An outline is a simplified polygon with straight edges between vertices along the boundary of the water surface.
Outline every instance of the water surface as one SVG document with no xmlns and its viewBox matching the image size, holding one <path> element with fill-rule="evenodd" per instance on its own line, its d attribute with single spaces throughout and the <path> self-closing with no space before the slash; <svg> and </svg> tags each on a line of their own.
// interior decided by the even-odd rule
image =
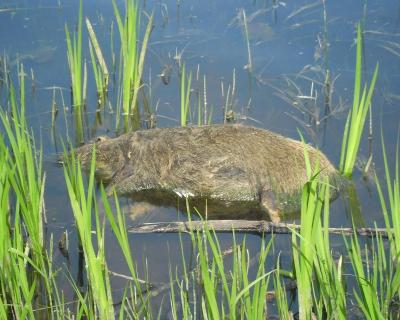
<svg viewBox="0 0 400 320">
<path fill-rule="evenodd" d="M 230 0 L 172 1 L 146 1 L 141 4 L 147 13 L 154 12 L 154 29 L 151 35 L 143 80 L 148 86 L 146 90 L 159 127 L 179 126 L 179 63 L 186 63 L 186 68 L 193 72 L 193 107 L 206 94 L 208 111 L 212 110 L 212 123 L 223 122 L 223 110 L 227 100 L 227 92 L 235 94 L 229 98 L 228 106 L 235 121 L 269 129 L 295 139 L 299 139 L 298 128 L 304 134 L 307 141 L 317 146 L 338 166 L 342 135 L 348 110 L 351 105 L 355 59 L 356 24 L 361 21 L 365 31 L 364 59 L 363 69 L 365 79 L 371 79 L 375 64 L 379 61 L 380 71 L 372 107 L 372 150 L 368 142 L 368 127 L 362 141 L 359 158 L 361 169 L 372 151 L 376 173 L 383 178 L 380 136 L 381 127 L 389 155 L 389 166 L 394 166 L 394 152 L 398 136 L 400 91 L 400 3 L 394 0 L 352 1 L 284 1 Z M 78 15 L 78 1 L 32 1 L 0 1 L 0 50 L 2 57 L 6 57 L 15 81 L 18 62 L 23 62 L 28 81 L 27 117 L 37 140 L 42 142 L 46 177 L 46 211 L 49 223 L 48 230 L 57 239 L 65 229 L 70 233 L 71 249 L 76 242 L 76 232 L 64 182 L 63 169 L 56 164 L 57 154 L 62 151 L 61 140 L 78 144 L 70 98 L 70 82 L 67 59 L 64 26 L 66 22 L 72 30 Z M 155 283 L 169 281 L 169 268 L 180 267 L 179 241 L 176 235 L 148 235 L 130 235 L 132 251 L 141 271 L 147 268 L 149 279 Z M 88 95 L 84 134 L 85 141 L 101 134 L 116 135 L 115 118 L 118 89 L 118 73 L 111 83 L 108 102 L 101 114 L 101 121 L 96 117 L 97 99 L 87 43 L 85 39 L 84 54 L 88 64 Z M 111 26 L 113 21 L 114 49 L 118 60 L 118 36 L 111 1 L 92 1 L 84 2 L 84 15 L 91 20 L 110 69 L 112 65 Z M 359 222 L 368 225 L 382 221 L 380 206 L 373 180 L 363 178 L 360 170 L 356 170 L 353 178 L 360 210 Z M 126 199 L 120 199 L 129 223 L 186 220 L 186 215 L 175 208 L 151 208 L 133 216 L 132 211 L 140 205 Z M 351 224 L 347 196 L 342 196 L 331 205 L 331 226 L 347 226 Z M 121 254 L 112 248 L 118 246 L 110 233 L 108 255 L 111 271 L 127 273 Z M 290 250 L 288 238 L 279 237 L 275 244 L 277 252 Z M 256 253 L 260 240 L 259 236 L 247 235 L 247 245 Z M 327 93 L 324 85 L 328 69 L 331 81 L 328 103 L 331 110 L 326 110 Z M 243 15 L 247 18 L 251 64 L 250 69 Z M 54 126 L 50 121 L 54 94 L 58 112 Z M 227 247 L 231 245 L 231 235 L 221 235 L 221 245 Z M 78 261 L 73 250 L 71 256 L 73 274 L 76 273 Z M 184 237 L 184 250 L 190 256 L 190 240 Z M 115 287 L 122 287 L 124 281 L 115 278 Z M 56 262 L 65 264 L 65 259 L 59 254 Z M 6 95 L 3 89 L 1 99 L 5 101 Z"/>
</svg>

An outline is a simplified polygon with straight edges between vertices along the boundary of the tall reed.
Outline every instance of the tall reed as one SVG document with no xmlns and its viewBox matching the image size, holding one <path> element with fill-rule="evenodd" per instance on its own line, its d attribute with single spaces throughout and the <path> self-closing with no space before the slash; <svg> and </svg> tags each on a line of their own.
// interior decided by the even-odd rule
<svg viewBox="0 0 400 320">
<path fill-rule="evenodd" d="M 65 30 L 67 46 L 67 55 L 70 72 L 71 80 L 72 100 L 73 106 L 78 112 L 85 103 L 84 99 L 85 95 L 84 76 L 83 78 L 82 73 L 83 68 L 82 59 L 82 0 L 80 0 L 79 9 L 77 32 L 73 32 L 73 36 L 72 40 L 67 24 L 65 24 Z"/>
<path fill-rule="evenodd" d="M 388 269 L 385 251 L 382 236 L 378 235 L 372 242 L 371 249 L 368 245 L 362 246 L 356 233 L 354 233 L 350 242 L 345 238 L 345 244 L 349 254 L 350 259 L 354 272 L 354 277 L 358 288 L 353 290 L 354 295 L 358 305 L 363 314 L 365 319 L 389 319 L 391 299 L 385 300 L 391 297 L 386 295 L 389 291 L 393 274 L 393 268 Z M 399 280 L 399 271 L 397 267 L 396 285 L 398 288 Z"/>
<path fill-rule="evenodd" d="M 370 107 L 373 94 L 378 74 L 379 64 L 376 65 L 370 86 L 365 84 L 361 93 L 361 84 L 362 76 L 361 72 L 362 62 L 362 34 L 361 25 L 358 23 L 357 32 L 356 66 L 355 73 L 354 94 L 353 101 L 353 105 L 349 113 L 346 123 L 343 136 L 342 143 L 340 163 L 340 171 L 345 176 L 350 177 L 352 174 L 358 151 L 363 131 L 367 113 Z"/>
<path fill-rule="evenodd" d="M 122 58 L 120 71 L 122 104 L 122 110 L 125 117 L 124 123 L 126 127 L 128 124 L 128 115 L 138 115 L 138 93 L 141 87 L 141 83 L 148 42 L 153 24 L 153 14 L 149 18 L 144 35 L 140 45 L 139 34 L 140 36 L 140 16 L 137 0 L 126 0 L 125 9 L 125 18 L 123 19 L 117 6 L 115 0 L 113 0 L 114 13 L 117 21 L 121 44 L 121 58 Z M 134 119 L 136 122 L 138 119 Z"/>
<path fill-rule="evenodd" d="M 330 188 L 328 178 L 321 183 L 325 186 L 318 191 L 323 201 L 323 213 L 320 221 L 316 224 L 315 233 L 316 238 L 315 245 L 314 271 L 317 280 L 314 285 L 314 305 L 319 306 L 315 308 L 319 318 L 327 316 L 327 318 L 346 319 L 347 312 L 346 307 L 346 293 L 342 267 L 343 267 L 343 258 L 341 255 L 336 263 L 332 255 L 332 249 L 330 243 L 330 235 L 328 230 L 330 218 L 329 210 L 330 194 Z"/>
<path fill-rule="evenodd" d="M 86 189 L 80 164 L 75 158 L 73 154 L 65 156 L 64 174 L 71 205 L 78 233 L 83 250 L 88 277 L 91 297 L 92 297 L 95 309 L 95 314 L 98 314 L 101 319 L 115 319 L 113 301 L 107 264 L 105 258 L 104 225 L 100 222 L 95 195 L 94 172 L 95 174 L 95 151 L 94 149 L 91 165 L 88 184 Z M 94 225 L 97 237 L 94 242 L 92 231 Z M 92 222 L 92 213 L 94 212 L 95 223 Z"/>
<path fill-rule="evenodd" d="M 383 297 L 390 304 L 396 297 L 400 298 L 400 269 L 396 267 L 398 259 L 400 255 L 400 218 L 398 214 L 400 211 L 400 185 L 399 162 L 399 155 L 398 144 L 396 150 L 396 158 L 394 172 L 390 172 L 385 143 L 383 137 L 383 133 L 381 133 L 382 152 L 385 171 L 386 193 L 385 197 L 382 186 L 377 175 L 375 175 L 375 179 L 386 229 L 388 235 L 390 250 L 390 257 L 388 263 L 389 272 L 386 278 L 389 283 L 387 283 L 387 296 Z M 378 246 L 382 250 L 384 254 L 387 247 Z"/>
<path fill-rule="evenodd" d="M 389 237 L 391 248 L 391 252 L 393 257 L 400 255 L 400 218 L 398 214 L 400 211 L 400 186 L 399 163 L 399 152 L 397 147 L 396 152 L 396 158 L 394 174 L 390 172 L 385 143 L 383 137 L 383 133 L 381 133 L 382 152 L 385 171 L 385 178 L 387 194 L 387 197 L 385 197 L 381 183 L 377 175 L 375 173 L 375 179 L 382 210 L 386 229 Z"/>
<path fill-rule="evenodd" d="M 0 138 L 0 157 L 2 165 L 0 172 L 0 215 L 1 219 L 0 232 L 0 314 L 11 314 L 17 318 L 34 318 L 35 310 L 38 305 L 46 305 L 51 311 L 55 302 L 59 302 L 58 295 L 54 293 L 55 285 L 50 263 L 45 251 L 44 220 L 44 187 L 45 179 L 42 169 L 42 153 L 36 146 L 27 125 L 25 114 L 25 75 L 23 66 L 21 64 L 19 81 L 20 85 L 19 96 L 15 92 L 13 82 L 9 81 L 9 103 L 11 112 L 7 113 L 3 107 L 0 108 L 1 131 Z"/>
<path fill-rule="evenodd" d="M 188 118 L 190 114 L 190 102 L 191 88 L 192 74 L 190 73 L 188 77 L 186 74 L 186 69 L 185 64 L 183 64 L 181 72 L 180 83 L 180 120 L 181 126 L 186 126 L 188 122 Z"/>
<path fill-rule="evenodd" d="M 107 95 L 108 89 L 109 76 L 109 72 L 101 49 L 92 25 L 89 19 L 86 17 L 86 24 L 90 40 L 89 45 L 92 66 L 96 84 L 99 102 L 99 106 L 103 104 Z"/>
<path fill-rule="evenodd" d="M 177 301 L 174 286 L 178 284 L 181 303 L 183 313 L 191 318 L 197 311 L 197 301 L 199 305 L 199 311 L 203 319 L 265 319 L 266 313 L 266 295 L 270 277 L 275 270 L 269 271 L 265 269 L 266 260 L 273 242 L 272 238 L 268 243 L 262 239 L 257 257 L 252 259 L 245 240 L 238 244 L 233 233 L 232 246 L 228 253 L 222 250 L 217 234 L 206 227 L 201 231 L 190 233 L 192 244 L 197 253 L 197 265 L 191 273 L 186 269 L 184 253 L 182 249 L 183 267 L 183 276 L 174 278 L 170 270 L 171 288 L 170 292 L 172 313 L 175 319 L 178 319 Z M 195 287 L 191 296 L 189 286 L 197 286 L 195 282 L 189 282 L 192 278 L 199 279 L 200 291 Z M 254 259 L 256 259 L 255 274 L 249 269 Z M 196 296 L 196 292 L 200 293 L 192 305 L 190 303 Z M 228 260 L 231 261 L 229 269 L 227 266 Z M 188 205 L 187 211 L 190 212 Z"/>
<path fill-rule="evenodd" d="M 309 181 L 303 186 L 301 201 L 301 222 L 300 233 L 292 232 L 293 256 L 295 274 L 297 283 L 298 295 L 299 319 L 309 319 L 314 316 L 318 318 L 324 317 L 342 319 L 346 319 L 346 301 L 344 285 L 342 277 L 342 264 L 341 262 L 336 265 L 331 255 L 331 251 L 328 228 L 329 228 L 329 204 L 330 196 L 328 179 L 321 180 L 319 176 L 320 171 L 318 161 L 312 166 L 306 147 L 304 149 L 305 161 L 305 165 Z M 275 281 L 278 285 L 278 293 L 280 283 Z M 283 303 L 285 306 L 285 299 Z"/>
<path fill-rule="evenodd" d="M 131 299 L 141 306 L 139 308 L 135 308 L 131 311 L 135 318 L 140 318 L 147 317 L 151 312 L 150 292 L 150 287 L 148 282 L 143 283 L 143 280 L 140 280 L 134 262 L 131 249 L 129 245 L 127 230 L 124 213 L 121 211 L 118 199 L 116 194 L 114 191 L 114 197 L 115 209 L 113 213 L 107 195 L 103 186 L 101 186 L 101 197 L 104 207 L 105 213 L 114 235 L 116 238 L 124 256 L 126 264 L 127 264 L 130 274 L 132 280 L 130 284 L 134 294 L 131 295 Z"/>
<path fill-rule="evenodd" d="M 97 91 L 98 101 L 98 105 L 100 106 L 104 104 L 106 95 L 106 79 L 104 75 L 103 71 L 97 62 L 93 52 L 93 46 L 91 42 L 89 42 L 89 48 L 93 73 L 95 80 Z"/>
</svg>

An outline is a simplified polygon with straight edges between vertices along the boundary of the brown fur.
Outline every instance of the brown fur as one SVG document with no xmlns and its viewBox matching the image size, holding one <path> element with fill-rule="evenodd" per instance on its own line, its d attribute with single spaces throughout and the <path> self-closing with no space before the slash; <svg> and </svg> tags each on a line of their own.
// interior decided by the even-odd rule
<svg viewBox="0 0 400 320">
<path fill-rule="evenodd" d="M 275 221 L 279 221 L 281 213 L 299 211 L 300 193 L 302 186 L 308 181 L 305 164 L 304 144 L 269 131 L 242 125 L 215 125 L 211 126 L 155 129 L 133 132 L 114 139 L 100 139 L 96 143 L 96 167 L 98 176 L 115 188 L 119 194 L 136 194 L 151 191 L 180 194 L 195 198 L 204 198 L 228 204 L 238 202 L 258 203 L 270 216 Z M 339 176 L 337 171 L 324 154 L 310 146 L 306 146 L 312 166 L 318 165 L 321 177 L 329 177 L 332 182 L 339 181 Z M 85 166 L 90 162 L 93 143 L 77 149 L 76 153 Z"/>
</svg>

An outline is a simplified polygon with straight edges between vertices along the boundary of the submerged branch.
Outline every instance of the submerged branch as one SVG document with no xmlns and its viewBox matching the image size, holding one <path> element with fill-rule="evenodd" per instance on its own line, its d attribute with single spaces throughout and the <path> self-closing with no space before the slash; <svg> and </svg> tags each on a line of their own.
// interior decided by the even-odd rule
<svg viewBox="0 0 400 320">
<path fill-rule="evenodd" d="M 167 222 L 147 223 L 140 224 L 129 228 L 129 232 L 134 233 L 178 233 L 176 232 L 189 233 L 192 231 L 200 231 L 205 228 L 219 232 L 231 232 L 233 231 L 241 233 L 272 234 L 290 234 L 294 230 L 300 230 L 300 225 L 287 223 L 275 223 L 267 221 L 229 220 L 210 220 L 206 221 Z M 379 235 L 383 237 L 388 237 L 388 231 L 384 228 L 358 228 L 355 230 L 358 235 L 372 237 Z M 341 235 L 351 235 L 354 233 L 354 229 L 350 228 L 329 228 L 329 233 Z"/>
</svg>

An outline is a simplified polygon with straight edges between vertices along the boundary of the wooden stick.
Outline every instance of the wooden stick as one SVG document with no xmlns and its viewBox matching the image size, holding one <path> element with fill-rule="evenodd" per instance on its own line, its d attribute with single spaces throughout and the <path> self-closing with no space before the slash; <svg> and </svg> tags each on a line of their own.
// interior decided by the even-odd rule
<svg viewBox="0 0 400 320">
<path fill-rule="evenodd" d="M 263 220 L 259 221 L 237 220 L 208 220 L 206 221 L 163 222 L 151 223 L 145 223 L 130 227 L 128 231 L 132 233 L 176 233 L 180 232 L 185 233 L 189 233 L 192 231 L 200 231 L 207 227 L 207 229 L 216 231 L 217 232 L 232 232 L 233 230 L 238 233 L 275 234 L 290 234 L 293 230 L 300 231 L 300 225 L 287 223 L 275 223 Z M 388 231 L 384 228 L 359 228 L 355 230 L 358 235 L 370 237 L 374 237 L 378 235 L 385 237 L 388 237 Z M 355 231 L 351 228 L 329 228 L 329 233 L 341 235 L 352 235 Z"/>
</svg>

